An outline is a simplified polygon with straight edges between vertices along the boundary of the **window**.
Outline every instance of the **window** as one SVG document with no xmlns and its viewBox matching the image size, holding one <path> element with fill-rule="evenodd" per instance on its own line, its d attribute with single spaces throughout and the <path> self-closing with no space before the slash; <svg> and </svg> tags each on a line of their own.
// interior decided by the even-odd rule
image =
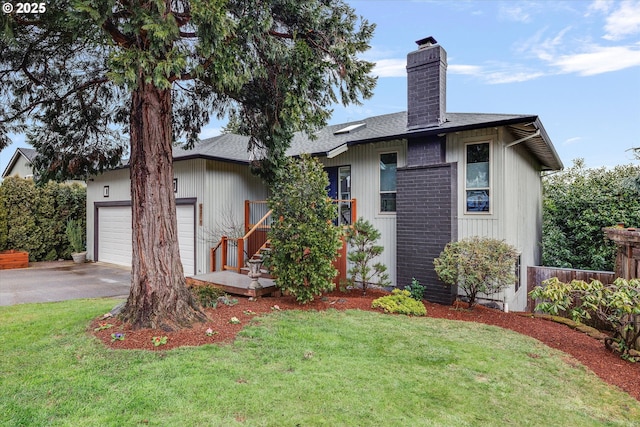
<svg viewBox="0 0 640 427">
<path fill-rule="evenodd" d="M 490 143 L 479 143 L 477 144 L 466 144 L 466 180 L 465 182 L 466 212 L 471 213 L 490 213 Z"/>
<path fill-rule="evenodd" d="M 397 153 L 385 153 L 380 155 L 380 212 L 396 212 L 396 184 L 397 162 Z"/>
<path fill-rule="evenodd" d="M 338 223 L 341 225 L 350 225 L 352 222 L 352 208 L 350 199 L 351 199 L 351 166 L 343 166 L 338 168 L 338 199 L 342 201 L 339 204 L 339 214 Z"/>
</svg>

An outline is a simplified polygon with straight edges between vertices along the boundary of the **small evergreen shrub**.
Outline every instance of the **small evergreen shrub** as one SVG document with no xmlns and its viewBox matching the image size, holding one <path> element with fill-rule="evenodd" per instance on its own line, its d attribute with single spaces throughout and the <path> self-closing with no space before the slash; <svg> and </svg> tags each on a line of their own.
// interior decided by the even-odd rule
<svg viewBox="0 0 640 427">
<path fill-rule="evenodd" d="M 411 297 L 411 293 L 407 290 L 394 289 L 391 295 L 389 295 L 375 299 L 372 303 L 372 308 L 381 308 L 388 313 L 394 313 L 417 316 L 425 316 L 427 312 L 425 307 L 422 301 L 418 301 Z"/>
<path fill-rule="evenodd" d="M 203 307 L 207 307 L 216 308 L 218 303 L 219 298 L 225 295 L 224 291 L 211 285 L 202 285 L 200 286 L 194 286 L 190 288 L 193 295 L 199 302 Z"/>
<path fill-rule="evenodd" d="M 82 227 L 82 221 L 72 220 L 67 221 L 66 228 L 66 234 L 70 244 L 73 253 L 79 253 L 85 251 L 84 235 L 84 231 Z"/>
<path fill-rule="evenodd" d="M 382 234 L 368 221 L 360 217 L 348 230 L 346 234 L 347 241 L 351 248 L 352 248 L 347 257 L 352 266 L 348 271 L 349 276 L 348 285 L 356 287 L 361 287 L 364 295 L 369 285 L 376 285 L 382 287 L 391 285 L 386 266 L 379 262 L 371 265 L 373 259 L 381 255 L 384 249 L 383 246 L 375 244 Z"/>
<path fill-rule="evenodd" d="M 410 292 L 411 299 L 412 298 L 418 301 L 422 301 L 424 298 L 424 294 L 426 289 L 416 278 L 412 278 L 411 286 L 410 284 L 404 288 Z"/>
</svg>

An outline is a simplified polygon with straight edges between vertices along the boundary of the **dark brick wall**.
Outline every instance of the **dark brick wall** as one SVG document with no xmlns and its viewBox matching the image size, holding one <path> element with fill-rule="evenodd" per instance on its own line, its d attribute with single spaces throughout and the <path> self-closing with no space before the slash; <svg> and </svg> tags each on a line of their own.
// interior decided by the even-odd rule
<svg viewBox="0 0 640 427">
<path fill-rule="evenodd" d="M 417 166 L 421 166 L 433 164 L 440 164 L 446 162 L 446 137 L 439 137 L 435 135 L 418 139 L 411 139 L 408 141 L 407 162 L 407 167 Z"/>
<path fill-rule="evenodd" d="M 416 166 L 397 169 L 397 284 L 401 287 L 409 285 L 413 276 L 426 287 L 426 300 L 444 304 L 451 304 L 455 298 L 456 290 L 440 281 L 435 273 L 433 262 L 447 243 L 457 238 L 457 193 L 456 189 L 457 163 L 442 163 L 424 166 Z"/>
<path fill-rule="evenodd" d="M 446 107 L 446 70 L 447 66 L 446 51 L 438 44 L 409 53 L 407 57 L 408 123 L 408 129 L 412 129 L 436 126 L 445 121 Z"/>
</svg>

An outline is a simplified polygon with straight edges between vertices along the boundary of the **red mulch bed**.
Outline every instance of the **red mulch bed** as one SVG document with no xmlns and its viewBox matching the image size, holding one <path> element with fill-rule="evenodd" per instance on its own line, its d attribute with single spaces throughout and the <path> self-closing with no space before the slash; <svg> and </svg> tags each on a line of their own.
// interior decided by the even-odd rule
<svg viewBox="0 0 640 427">
<path fill-rule="evenodd" d="M 351 309 L 371 310 L 371 301 L 384 293 L 376 291 L 369 291 L 366 296 L 362 296 L 360 291 L 354 290 L 349 293 L 333 292 L 306 305 L 299 305 L 291 296 L 277 297 L 266 297 L 251 301 L 244 297 L 237 297 L 239 303 L 231 307 L 220 303 L 216 309 L 204 309 L 210 321 L 176 332 L 166 332 L 148 329 L 134 330 L 124 325 L 116 318 L 104 320 L 96 318 L 91 325 L 91 332 L 109 347 L 115 349 L 132 349 L 165 350 L 182 346 L 195 346 L 213 343 L 231 343 L 250 318 L 263 313 L 270 313 L 275 305 L 282 309 L 323 310 L 329 308 L 342 310 Z M 502 327 L 537 339 L 549 346 L 569 354 L 578 360 L 606 382 L 619 387 L 640 401 L 640 363 L 627 362 L 605 349 L 603 343 L 565 325 L 538 318 L 528 317 L 479 306 L 472 310 L 462 309 L 425 302 L 428 317 L 477 322 Z M 153 347 L 152 340 L 153 336 L 168 336 L 167 344 L 157 347 Z M 111 342 L 111 335 L 115 332 L 125 333 L 125 340 Z M 114 327 L 97 332 L 93 331 L 102 322 L 112 323 Z M 233 317 L 239 319 L 241 324 L 232 324 L 228 321 Z M 211 336 L 205 334 L 208 327 L 217 333 Z"/>
</svg>

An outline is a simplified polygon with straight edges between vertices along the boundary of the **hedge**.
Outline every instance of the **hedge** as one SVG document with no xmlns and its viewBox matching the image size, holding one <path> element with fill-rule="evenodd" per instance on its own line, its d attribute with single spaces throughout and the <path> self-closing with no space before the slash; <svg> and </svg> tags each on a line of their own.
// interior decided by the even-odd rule
<svg viewBox="0 0 640 427">
<path fill-rule="evenodd" d="M 15 177 L 9 177 L 4 179 L 0 185 L 0 250 L 13 249 L 29 252 L 29 261 L 46 261 L 70 258 L 71 248 L 65 233 L 65 229 L 68 219 L 80 220 L 86 235 L 86 189 L 77 183 L 69 184 L 50 182 L 42 186 L 36 186 L 32 180 Z"/>
</svg>

